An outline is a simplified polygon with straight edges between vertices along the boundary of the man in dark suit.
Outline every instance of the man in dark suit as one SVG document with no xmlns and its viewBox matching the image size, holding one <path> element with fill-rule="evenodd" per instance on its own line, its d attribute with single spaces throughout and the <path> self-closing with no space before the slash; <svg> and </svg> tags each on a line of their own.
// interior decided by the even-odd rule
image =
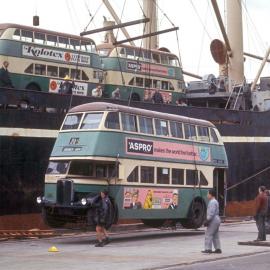
<svg viewBox="0 0 270 270">
<path fill-rule="evenodd" d="M 141 201 L 140 203 L 138 200 L 138 193 L 136 192 L 137 193 L 133 193 L 132 198 L 132 203 L 131 203 L 129 208 L 132 209 L 141 209 L 142 207 Z"/>
</svg>

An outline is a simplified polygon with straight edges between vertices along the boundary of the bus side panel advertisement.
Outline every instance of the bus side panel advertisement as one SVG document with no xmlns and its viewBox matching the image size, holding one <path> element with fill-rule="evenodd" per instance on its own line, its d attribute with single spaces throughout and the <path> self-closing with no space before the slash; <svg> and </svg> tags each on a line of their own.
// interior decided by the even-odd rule
<svg viewBox="0 0 270 270">
<path fill-rule="evenodd" d="M 89 65 L 90 63 L 90 56 L 88 55 L 75 53 L 64 51 L 56 50 L 48 48 L 39 47 L 31 45 L 23 45 L 22 48 L 22 55 L 24 56 L 33 57 L 37 58 L 54 60 L 59 61 L 66 63 L 70 63 L 79 64 Z"/>
<path fill-rule="evenodd" d="M 75 82 L 74 81 L 75 85 L 73 89 L 72 88 L 73 95 L 87 96 L 88 85 L 87 83 Z M 49 86 L 49 92 L 52 93 L 59 93 L 60 87 L 61 82 L 64 83 L 64 80 L 62 80 L 50 79 Z"/>
<path fill-rule="evenodd" d="M 126 154 L 130 155 L 151 156 L 159 158 L 167 158 L 172 159 L 194 161 L 194 160 L 198 161 L 211 162 L 211 158 L 210 147 L 205 146 L 187 145 L 189 144 L 167 142 L 157 141 L 149 141 L 131 138 L 126 138 Z"/>
<path fill-rule="evenodd" d="M 174 190 L 170 189 L 154 188 L 124 188 L 123 205 L 123 209 L 177 209 L 179 200 L 178 195 L 178 190 L 174 189 Z"/>
</svg>

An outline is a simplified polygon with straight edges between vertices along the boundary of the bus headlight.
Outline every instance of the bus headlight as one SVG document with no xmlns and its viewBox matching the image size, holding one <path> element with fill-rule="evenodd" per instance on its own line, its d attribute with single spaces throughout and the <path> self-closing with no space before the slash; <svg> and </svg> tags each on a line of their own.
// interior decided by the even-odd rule
<svg viewBox="0 0 270 270">
<path fill-rule="evenodd" d="M 42 203 L 42 198 L 41 197 L 37 197 L 36 200 L 37 203 L 40 204 Z"/>
<path fill-rule="evenodd" d="M 86 198 L 83 198 L 81 199 L 81 203 L 84 207 L 87 203 L 87 199 Z"/>
</svg>

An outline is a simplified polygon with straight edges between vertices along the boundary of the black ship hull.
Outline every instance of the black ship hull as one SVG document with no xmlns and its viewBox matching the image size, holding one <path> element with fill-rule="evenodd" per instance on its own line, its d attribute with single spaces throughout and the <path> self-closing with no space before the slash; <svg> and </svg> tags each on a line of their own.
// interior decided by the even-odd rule
<svg viewBox="0 0 270 270">
<path fill-rule="evenodd" d="M 70 107 L 87 102 L 102 101 L 92 98 L 37 94 L 24 92 L 35 102 L 28 109 L 8 108 L 4 102 L 12 97 L 12 104 L 17 104 L 22 97 L 22 91 L 5 92 L 0 98 L 1 107 L 0 111 L 0 194 L 0 215 L 13 215 L 35 213 L 40 211 L 36 203 L 36 197 L 42 194 L 43 190 L 44 176 L 47 166 L 49 157 L 57 134 L 66 111 Z M 250 201 L 254 199 L 259 185 L 265 185 L 270 189 L 270 184 L 268 180 L 270 176 L 270 155 L 269 151 L 270 135 L 270 127 L 267 123 L 270 116 L 270 112 L 260 112 L 236 111 L 212 108 L 180 107 L 171 105 L 131 102 L 130 106 L 133 106 L 208 120 L 214 123 L 220 132 L 224 140 L 229 162 L 229 167 L 227 175 L 227 183 L 228 187 L 227 198 L 228 203 Z M 229 207 L 227 214 L 232 215 L 250 214 L 251 209 L 240 211 Z M 55 112 L 43 112 L 46 108 L 54 108 Z M 127 105 L 127 102 L 114 101 L 110 101 Z M 38 108 L 33 105 L 39 104 Z"/>
</svg>

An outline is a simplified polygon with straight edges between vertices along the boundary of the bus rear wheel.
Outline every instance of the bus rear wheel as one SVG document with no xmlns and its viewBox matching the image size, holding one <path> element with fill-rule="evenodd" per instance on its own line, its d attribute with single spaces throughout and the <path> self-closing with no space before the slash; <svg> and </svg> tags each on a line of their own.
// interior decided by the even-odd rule
<svg viewBox="0 0 270 270">
<path fill-rule="evenodd" d="M 187 219 L 183 219 L 180 221 L 183 227 L 189 229 L 196 229 L 202 226 L 204 222 L 206 214 L 206 207 L 203 201 L 196 200 L 191 203 Z"/>
<path fill-rule="evenodd" d="M 147 227 L 152 227 L 157 228 L 162 226 L 165 222 L 165 220 L 161 219 L 143 219 L 142 221 L 144 225 L 149 226 Z"/>
</svg>

